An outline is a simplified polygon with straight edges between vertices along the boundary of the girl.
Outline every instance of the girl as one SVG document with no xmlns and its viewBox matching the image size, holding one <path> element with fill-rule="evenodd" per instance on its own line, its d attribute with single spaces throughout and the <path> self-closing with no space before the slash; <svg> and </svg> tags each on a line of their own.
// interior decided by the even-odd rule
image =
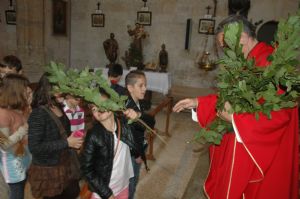
<svg viewBox="0 0 300 199">
<path fill-rule="evenodd" d="M 128 199 L 128 190 L 129 180 L 133 175 L 133 171 L 129 147 L 135 149 L 136 149 L 130 129 L 127 124 L 127 121 L 122 117 L 117 117 L 112 111 L 100 111 L 97 107 L 92 105 L 91 108 L 93 115 L 96 121 L 93 127 L 88 132 L 83 146 L 81 166 L 82 172 L 89 186 L 89 189 L 93 192 L 92 199 L 102 198 L 103 199 Z M 137 113 L 131 109 L 129 109 L 123 113 L 129 118 L 133 119 L 138 117 L 138 113 Z M 110 97 L 105 92 L 101 90 L 100 93 L 105 96 Z"/>
<path fill-rule="evenodd" d="M 45 199 L 51 198 L 54 199 L 75 199 L 79 193 L 79 186 L 78 182 L 79 178 L 79 167 L 76 155 L 72 148 L 78 149 L 82 143 L 82 138 L 77 138 L 70 135 L 70 127 L 68 119 L 63 113 L 60 107 L 55 100 L 55 96 L 51 94 L 51 90 L 52 86 L 48 80 L 48 79 L 45 73 L 40 80 L 37 88 L 34 93 L 32 105 L 33 109 L 28 121 L 29 125 L 29 148 L 32 155 L 32 164 L 29 170 L 29 179 L 33 196 L 37 198 L 43 197 Z"/>
<path fill-rule="evenodd" d="M 28 111 L 30 110 L 30 99 L 31 99 L 28 79 L 23 76 L 16 74 L 7 74 L 2 80 L 0 87 L 0 148 L 1 146 L 0 153 L 0 168 L 6 183 L 8 183 L 10 191 L 9 198 L 12 199 L 24 199 L 24 190 L 26 179 L 26 172 L 30 162 L 30 155 L 26 145 L 28 129 L 27 120 Z"/>
</svg>

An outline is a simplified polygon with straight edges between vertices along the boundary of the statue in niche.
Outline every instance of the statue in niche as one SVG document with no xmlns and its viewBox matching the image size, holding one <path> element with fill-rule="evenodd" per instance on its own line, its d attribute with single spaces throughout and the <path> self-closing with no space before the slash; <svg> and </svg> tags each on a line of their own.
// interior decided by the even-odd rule
<svg viewBox="0 0 300 199">
<path fill-rule="evenodd" d="M 166 71 L 168 64 L 168 51 L 167 53 L 165 44 L 162 44 L 161 46 L 161 50 L 159 54 L 159 64 L 160 72 L 167 72 L 167 69 Z"/>
<path fill-rule="evenodd" d="M 129 66 L 139 67 L 137 68 L 142 69 L 143 69 L 143 59 L 142 40 L 149 36 L 147 32 L 144 29 L 143 25 L 136 23 L 134 28 L 133 30 L 129 24 L 127 27 L 127 31 L 130 37 L 131 35 L 132 39 L 132 43 L 130 45 L 128 53 L 129 53 L 128 58 L 129 58 L 128 62 Z"/>
<path fill-rule="evenodd" d="M 110 61 L 110 64 L 106 66 L 108 67 L 115 63 L 117 59 L 118 55 L 118 43 L 115 39 L 115 37 L 114 33 L 110 33 L 110 38 L 104 41 L 103 44 L 103 45 L 107 59 Z"/>
</svg>

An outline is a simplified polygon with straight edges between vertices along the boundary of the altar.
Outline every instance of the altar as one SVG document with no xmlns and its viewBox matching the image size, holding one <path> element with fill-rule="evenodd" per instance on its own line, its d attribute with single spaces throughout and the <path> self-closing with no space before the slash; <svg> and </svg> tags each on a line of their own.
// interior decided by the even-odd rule
<svg viewBox="0 0 300 199">
<path fill-rule="evenodd" d="M 145 74 L 147 81 L 147 90 L 154 91 L 166 95 L 168 94 L 171 87 L 171 78 L 169 73 L 163 73 L 148 71 L 143 71 Z M 125 78 L 126 76 L 130 71 L 131 70 L 123 69 L 123 74 L 119 83 L 121 85 L 125 87 Z M 96 70 L 102 69 L 103 73 L 103 76 L 107 78 L 107 76 L 108 68 L 97 68 Z"/>
</svg>

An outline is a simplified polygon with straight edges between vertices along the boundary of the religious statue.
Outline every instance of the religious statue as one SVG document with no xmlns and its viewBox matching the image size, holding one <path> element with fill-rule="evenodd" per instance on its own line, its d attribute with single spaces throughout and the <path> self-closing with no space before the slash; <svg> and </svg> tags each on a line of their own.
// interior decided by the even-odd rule
<svg viewBox="0 0 300 199">
<path fill-rule="evenodd" d="M 159 54 L 159 62 L 160 72 L 167 72 L 167 69 L 166 71 L 168 64 L 168 53 L 165 48 L 166 48 L 165 44 L 162 44 L 161 46 L 161 50 Z"/>
<path fill-rule="evenodd" d="M 143 65 L 143 61 L 142 44 L 142 40 L 149 36 L 147 32 L 144 29 L 143 25 L 136 23 L 134 28 L 133 30 L 129 24 L 127 27 L 129 36 L 132 36 L 132 43 L 130 44 L 129 53 L 129 62 L 130 66 L 133 66 L 138 67 L 142 65 Z"/>
<path fill-rule="evenodd" d="M 115 37 L 114 33 L 110 33 L 110 38 L 104 41 L 103 44 L 103 45 L 107 59 L 110 61 L 110 65 L 109 63 L 108 67 L 115 63 L 117 59 L 118 53 L 118 43 L 115 39 L 114 37 Z"/>
<path fill-rule="evenodd" d="M 134 29 L 132 29 L 130 25 L 127 26 L 128 32 L 129 35 L 132 36 L 133 40 L 133 45 L 134 43 L 135 47 L 141 51 L 142 51 L 142 39 L 145 39 L 148 35 L 148 33 L 144 30 L 144 26 L 138 23 L 136 23 Z"/>
</svg>

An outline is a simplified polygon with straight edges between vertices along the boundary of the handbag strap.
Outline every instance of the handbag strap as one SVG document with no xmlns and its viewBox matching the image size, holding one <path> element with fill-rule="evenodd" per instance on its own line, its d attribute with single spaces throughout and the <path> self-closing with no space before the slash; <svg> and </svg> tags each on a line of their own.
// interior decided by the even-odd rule
<svg viewBox="0 0 300 199">
<path fill-rule="evenodd" d="M 41 106 L 51 117 L 54 121 L 59 129 L 60 133 L 63 138 L 67 138 L 67 136 L 65 132 L 66 132 L 65 127 L 64 129 L 62 122 L 57 118 L 59 117 L 55 115 L 49 108 L 45 106 Z"/>
</svg>

